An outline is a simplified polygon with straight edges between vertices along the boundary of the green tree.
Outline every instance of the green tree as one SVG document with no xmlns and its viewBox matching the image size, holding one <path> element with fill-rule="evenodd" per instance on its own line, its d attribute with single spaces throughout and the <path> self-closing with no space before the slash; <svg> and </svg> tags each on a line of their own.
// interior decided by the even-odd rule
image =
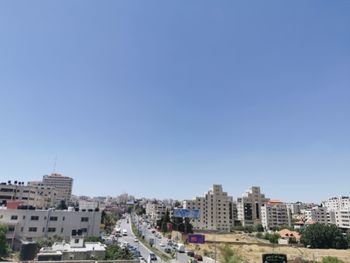
<svg viewBox="0 0 350 263">
<path fill-rule="evenodd" d="M 344 237 L 339 229 L 334 225 L 325 225 L 317 223 L 307 227 L 303 232 L 301 239 L 301 243 L 305 245 L 305 246 L 309 246 L 313 248 L 322 248 L 326 249 L 330 248 L 341 249 L 348 249 L 348 240 Z"/>
<path fill-rule="evenodd" d="M 329 257 L 325 257 L 322 259 L 322 263 L 345 263 L 345 262 L 335 257 L 327 256 Z"/>
<path fill-rule="evenodd" d="M 254 226 L 254 231 L 257 232 L 264 232 L 264 228 L 262 224 L 257 224 L 255 225 Z"/>
<path fill-rule="evenodd" d="M 221 250 L 222 260 L 219 262 L 226 263 L 242 263 L 243 261 L 243 260 L 233 249 L 228 246 L 224 246 L 226 247 L 219 249 Z"/>
<path fill-rule="evenodd" d="M 9 255 L 10 249 L 8 244 L 6 240 L 7 227 L 2 225 L 0 225 L 0 259 L 8 256 Z"/>
<path fill-rule="evenodd" d="M 102 213 L 101 222 L 104 226 L 104 230 L 109 234 L 112 232 L 117 221 L 117 217 L 113 214 L 112 213 L 103 211 Z"/>
<path fill-rule="evenodd" d="M 105 259 L 108 260 L 119 260 L 117 259 L 124 260 L 129 260 L 133 259 L 133 257 L 129 250 L 120 248 L 118 245 L 109 245 L 106 250 L 106 254 Z"/>
<path fill-rule="evenodd" d="M 263 238 L 270 241 L 271 243 L 276 244 L 277 244 L 280 237 L 281 236 L 277 233 L 273 233 L 271 234 L 269 233 L 265 233 L 264 237 Z"/>
</svg>

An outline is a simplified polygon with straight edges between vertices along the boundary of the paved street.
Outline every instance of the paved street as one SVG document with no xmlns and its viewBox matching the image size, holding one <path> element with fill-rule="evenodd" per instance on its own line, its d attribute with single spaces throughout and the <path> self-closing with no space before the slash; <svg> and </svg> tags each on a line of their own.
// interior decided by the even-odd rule
<svg viewBox="0 0 350 263">
<path fill-rule="evenodd" d="M 139 218 L 135 217 L 135 224 L 138 228 L 143 236 L 148 243 L 151 238 L 155 239 L 154 240 L 154 247 L 161 251 L 162 250 L 165 254 L 164 249 L 170 246 L 167 245 L 168 239 L 165 237 L 161 236 L 161 238 L 157 238 L 156 235 L 157 232 L 153 234 L 152 229 L 148 229 L 146 224 L 141 223 Z M 176 252 L 176 259 L 172 260 L 172 262 L 187 263 L 190 258 L 188 257 L 186 253 L 180 253 Z M 162 243 L 165 246 L 161 246 Z"/>
</svg>

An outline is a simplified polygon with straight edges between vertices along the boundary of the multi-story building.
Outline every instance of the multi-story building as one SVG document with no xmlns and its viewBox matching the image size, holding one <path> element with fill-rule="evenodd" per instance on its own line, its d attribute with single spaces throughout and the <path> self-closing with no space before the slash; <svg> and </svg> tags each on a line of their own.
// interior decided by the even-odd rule
<svg viewBox="0 0 350 263">
<path fill-rule="evenodd" d="M 56 195 L 55 189 L 48 186 L 44 186 L 39 183 L 32 183 L 34 184 L 29 183 L 26 185 L 22 182 L 15 181 L 13 184 L 9 181 L 8 183 L 0 183 L 0 204 L 4 205 L 10 201 L 17 201 L 23 205 L 36 207 L 37 208 L 47 208 L 52 207 L 55 201 Z"/>
<path fill-rule="evenodd" d="M 286 204 L 287 206 L 290 210 L 293 215 L 297 215 L 301 214 L 301 210 L 305 209 L 309 206 L 306 204 L 301 202 L 297 202 L 295 203 L 290 203 Z"/>
<path fill-rule="evenodd" d="M 42 238 L 52 237 L 56 235 L 68 240 L 74 231 L 81 230 L 84 236 L 98 236 L 101 222 L 101 211 L 88 211 L 84 212 L 80 211 L 75 211 L 74 209 L 66 210 L 56 210 L 52 209 L 44 210 L 18 209 L 14 209 L 0 208 L 0 224 L 8 225 L 8 232 L 6 236 L 9 239 L 34 240 Z"/>
<path fill-rule="evenodd" d="M 333 211 L 341 209 L 346 209 L 350 208 L 350 198 L 347 196 L 340 196 L 338 197 L 334 197 L 330 198 L 326 201 L 325 201 L 321 204 L 328 209 Z"/>
<path fill-rule="evenodd" d="M 165 216 L 168 210 L 169 214 L 172 213 L 172 207 L 169 205 L 167 205 L 162 202 L 158 202 L 153 201 L 155 202 L 150 202 L 146 204 L 146 209 L 145 207 L 146 213 L 146 214 L 154 226 L 157 222 L 159 220 L 164 216 Z"/>
<path fill-rule="evenodd" d="M 51 186 L 44 185 L 42 182 L 38 181 L 34 182 L 33 180 L 32 182 L 28 182 L 28 186 L 30 186 L 36 190 L 36 196 L 35 194 L 36 203 L 35 207 L 38 208 L 49 208 L 55 206 L 56 202 L 56 197 L 57 193 L 55 188 Z"/>
<path fill-rule="evenodd" d="M 72 178 L 66 176 L 62 176 L 61 174 L 54 173 L 52 174 L 43 176 L 43 182 L 42 180 L 43 185 L 53 187 L 56 189 L 56 203 L 58 203 L 62 201 L 66 202 L 67 205 L 69 201 L 70 201 L 72 193 L 73 182 Z"/>
<path fill-rule="evenodd" d="M 260 187 L 254 186 L 253 186 L 242 195 L 242 197 L 238 198 L 237 201 L 237 216 L 239 221 L 241 222 L 242 226 L 252 225 L 257 224 L 261 224 L 261 208 L 263 204 L 268 203 L 269 199 L 265 197 L 265 195 L 261 193 Z"/>
<path fill-rule="evenodd" d="M 263 204 L 261 208 L 262 222 L 263 227 L 267 230 L 270 230 L 276 227 L 283 226 L 291 226 L 292 217 L 290 209 L 288 208 L 286 204 L 281 202 L 282 201 L 275 200 L 271 200 L 265 204 Z"/>
<path fill-rule="evenodd" d="M 335 219 L 334 211 L 329 211 L 326 207 L 316 206 L 310 209 L 302 210 L 302 214 L 303 213 L 307 224 L 310 223 L 319 223 L 327 225 L 330 224 L 335 224 L 336 222 L 334 221 Z"/>
<path fill-rule="evenodd" d="M 200 213 L 200 218 L 191 220 L 194 229 L 198 230 L 221 231 L 230 231 L 231 227 L 233 223 L 235 211 L 235 206 L 232 197 L 228 196 L 227 192 L 223 192 L 223 189 L 221 185 L 213 185 L 213 188 L 208 191 L 203 197 L 197 197 L 192 200 L 185 200 L 183 203 L 184 208 L 193 209 L 199 209 Z"/>
<path fill-rule="evenodd" d="M 344 208 L 335 210 L 335 219 L 336 225 L 340 228 L 346 229 L 350 229 L 350 208 L 348 207 L 349 208 Z"/>
</svg>

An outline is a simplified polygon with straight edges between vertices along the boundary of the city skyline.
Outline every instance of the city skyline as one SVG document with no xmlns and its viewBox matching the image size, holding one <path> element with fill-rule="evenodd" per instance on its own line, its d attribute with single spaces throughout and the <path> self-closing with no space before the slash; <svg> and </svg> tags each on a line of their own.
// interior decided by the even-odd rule
<svg viewBox="0 0 350 263">
<path fill-rule="evenodd" d="M 2 122 L 0 132 L 0 170 L 1 180 L 31 181 L 53 171 L 74 178 L 73 194 L 82 195 L 115 195 L 126 192 L 139 197 L 186 199 L 206 191 L 214 183 L 222 184 L 230 195 L 239 196 L 250 186 L 259 185 L 268 196 L 285 201 L 319 202 L 331 196 L 349 195 L 348 186 L 350 167 L 349 139 L 350 125 L 348 121 L 350 113 L 350 48 L 350 6 L 344 2 L 319 1 L 316 5 L 306 2 L 234 3 L 225 0 L 220 4 L 203 1 L 169 3 L 139 1 L 137 5 L 129 1 L 104 3 L 84 0 L 80 1 L 41 2 L 37 1 L 24 2 L 18 5 L 10 1 L 0 3 L 0 32 L 3 37 L 0 43 L 0 118 Z"/>
</svg>

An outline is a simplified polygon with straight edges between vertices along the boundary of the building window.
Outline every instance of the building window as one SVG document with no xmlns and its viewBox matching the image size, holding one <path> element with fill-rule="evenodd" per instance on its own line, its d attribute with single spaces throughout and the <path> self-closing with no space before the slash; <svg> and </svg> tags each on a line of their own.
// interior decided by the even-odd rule
<svg viewBox="0 0 350 263">
<path fill-rule="evenodd" d="M 79 243 L 79 239 L 75 239 L 74 241 L 76 244 Z"/>
<path fill-rule="evenodd" d="M 24 214 L 23 219 L 24 220 L 26 218 Z"/>
<path fill-rule="evenodd" d="M 51 216 L 50 219 L 50 221 L 58 221 L 58 217 L 55 216 Z"/>
<path fill-rule="evenodd" d="M 37 228 L 35 227 L 29 227 L 28 230 L 30 232 L 37 232 Z"/>
<path fill-rule="evenodd" d="M 87 233 L 87 228 L 83 228 L 81 229 L 83 233 Z"/>
<path fill-rule="evenodd" d="M 45 232 L 45 227 L 43 227 L 42 230 L 42 232 Z"/>
<path fill-rule="evenodd" d="M 64 229 L 65 228 L 61 228 L 61 233 L 63 233 Z"/>
<path fill-rule="evenodd" d="M 88 222 L 88 219 L 90 218 L 86 217 L 82 217 L 81 220 L 81 222 Z"/>
<path fill-rule="evenodd" d="M 63 216 L 62 221 L 65 221 L 65 216 Z"/>
<path fill-rule="evenodd" d="M 31 220 L 34 221 L 38 221 L 39 220 L 39 216 L 31 216 Z"/>
<path fill-rule="evenodd" d="M 14 232 L 15 231 L 15 227 L 13 226 L 9 226 L 8 228 L 8 232 Z"/>
<path fill-rule="evenodd" d="M 48 232 L 51 233 L 56 232 L 56 228 L 48 228 Z"/>
<path fill-rule="evenodd" d="M 18 218 L 18 216 L 16 215 L 12 215 L 11 218 L 11 220 L 17 220 Z"/>
</svg>

